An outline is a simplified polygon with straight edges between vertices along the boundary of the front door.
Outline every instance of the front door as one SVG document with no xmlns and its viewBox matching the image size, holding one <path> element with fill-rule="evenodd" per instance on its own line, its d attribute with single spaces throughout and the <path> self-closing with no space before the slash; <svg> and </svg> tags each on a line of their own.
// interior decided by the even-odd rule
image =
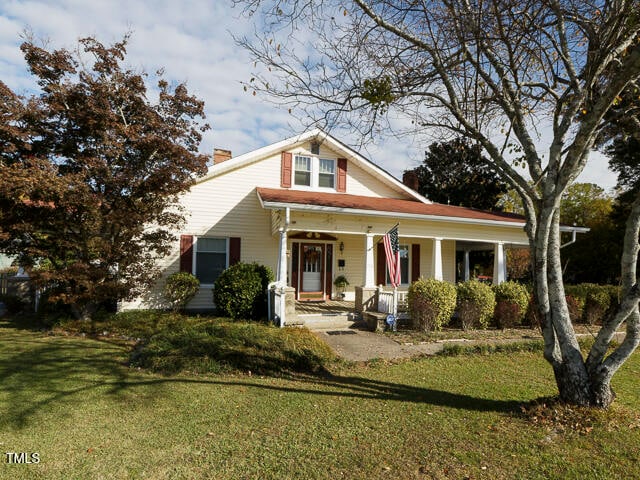
<svg viewBox="0 0 640 480">
<path fill-rule="evenodd" d="M 324 300 L 324 279 L 325 271 L 324 267 L 325 261 L 325 244 L 310 244 L 302 243 L 300 250 L 299 281 L 299 300 Z"/>
</svg>

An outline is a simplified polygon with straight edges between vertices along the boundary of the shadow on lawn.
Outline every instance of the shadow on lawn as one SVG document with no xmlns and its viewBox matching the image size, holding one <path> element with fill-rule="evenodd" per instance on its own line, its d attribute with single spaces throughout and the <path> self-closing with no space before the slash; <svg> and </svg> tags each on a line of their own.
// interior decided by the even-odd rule
<svg viewBox="0 0 640 480">
<path fill-rule="evenodd" d="M 474 411 L 516 412 L 521 402 L 489 399 L 412 385 L 388 382 L 361 377 L 324 374 L 295 375 L 284 377 L 281 382 L 265 381 L 248 376 L 211 378 L 163 377 L 144 375 L 128 367 L 125 362 L 128 354 L 127 348 L 111 344 L 101 344 L 83 339 L 53 337 L 8 330 L 2 332 L 3 340 L 0 347 L 0 400 L 0 428 L 11 426 L 21 428 L 38 419 L 41 412 L 49 410 L 76 412 L 96 394 L 112 395 L 119 402 L 150 403 L 172 384 L 186 384 L 219 386 L 240 386 L 289 393 L 302 393 L 319 396 L 357 398 L 365 400 L 386 400 L 421 403 Z"/>
</svg>

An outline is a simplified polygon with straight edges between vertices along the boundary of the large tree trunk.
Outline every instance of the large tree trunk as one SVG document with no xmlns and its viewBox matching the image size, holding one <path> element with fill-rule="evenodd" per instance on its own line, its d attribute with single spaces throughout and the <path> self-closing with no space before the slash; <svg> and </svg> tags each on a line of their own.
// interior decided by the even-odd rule
<svg viewBox="0 0 640 480">
<path fill-rule="evenodd" d="M 552 207 L 542 208 L 537 219 L 537 227 L 532 238 L 532 246 L 534 265 L 534 284 L 545 345 L 545 357 L 552 366 L 561 400 L 576 405 L 606 408 L 614 401 L 615 394 L 611 387 L 611 379 L 619 368 L 640 344 L 640 314 L 639 310 L 640 290 L 637 279 L 636 265 L 640 248 L 638 241 L 640 230 L 640 198 L 639 194 L 627 223 L 622 269 L 623 297 L 617 312 L 605 321 L 585 362 L 570 320 L 565 298 L 560 258 L 560 235 L 557 211 Z M 617 328 L 626 321 L 626 335 L 620 346 L 607 356 L 611 342 L 614 338 Z"/>
<path fill-rule="evenodd" d="M 536 291 L 545 347 L 545 357 L 552 366 L 561 401 L 577 405 L 590 405 L 592 398 L 589 378 L 576 336 L 571 323 L 564 293 L 560 255 L 560 241 L 558 208 L 552 204 L 541 209 L 538 217 L 537 226 L 533 240 L 534 262 L 534 287 Z"/>
</svg>

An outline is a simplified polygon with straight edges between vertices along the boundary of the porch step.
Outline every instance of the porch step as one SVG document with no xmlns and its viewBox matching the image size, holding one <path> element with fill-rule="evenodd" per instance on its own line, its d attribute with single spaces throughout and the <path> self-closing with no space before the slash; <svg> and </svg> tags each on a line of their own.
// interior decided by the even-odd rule
<svg viewBox="0 0 640 480">
<path fill-rule="evenodd" d="M 337 314 L 298 314 L 296 324 L 302 325 L 310 329 L 317 330 L 334 329 L 351 328 L 359 324 L 360 319 L 355 313 L 341 313 Z"/>
</svg>

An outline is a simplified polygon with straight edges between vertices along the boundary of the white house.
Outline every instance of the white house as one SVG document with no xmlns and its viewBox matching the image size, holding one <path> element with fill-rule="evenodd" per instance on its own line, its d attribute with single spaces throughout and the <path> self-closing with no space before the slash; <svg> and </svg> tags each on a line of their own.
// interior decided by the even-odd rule
<svg viewBox="0 0 640 480">
<path fill-rule="evenodd" d="M 353 300 L 357 294 L 366 300 L 377 285 L 387 283 L 384 255 L 380 239 L 394 224 L 399 224 L 403 288 L 421 276 L 456 282 L 456 250 L 467 262 L 464 276 L 468 276 L 468 252 L 474 249 L 491 249 L 495 252 L 494 283 L 506 278 L 505 248 L 527 246 L 523 217 L 433 203 L 358 153 L 322 131 L 315 129 L 234 158 L 229 151 L 216 150 L 212 168 L 180 201 L 188 213 L 187 221 L 172 254 L 163 260 L 164 277 L 179 270 L 192 272 L 201 282 L 200 292 L 189 304 L 189 309 L 213 309 L 212 290 L 214 281 L 223 270 L 235 262 L 257 262 L 271 267 L 282 283 L 294 288 L 296 300 L 327 300 L 335 297 L 333 281 L 338 274 L 346 276 L 350 284 L 346 291 L 346 299 Z M 164 281 L 161 277 L 154 289 L 142 298 L 122 305 L 123 309 L 156 307 Z"/>
</svg>

